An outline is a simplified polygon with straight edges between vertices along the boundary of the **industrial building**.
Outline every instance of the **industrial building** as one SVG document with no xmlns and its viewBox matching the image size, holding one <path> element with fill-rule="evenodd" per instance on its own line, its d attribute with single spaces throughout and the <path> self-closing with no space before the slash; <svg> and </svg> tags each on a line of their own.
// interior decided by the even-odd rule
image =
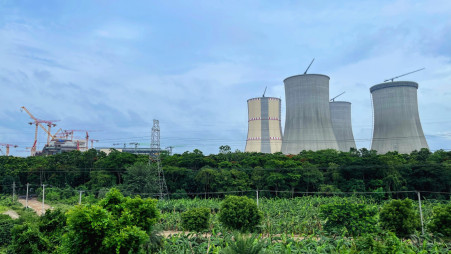
<svg viewBox="0 0 451 254">
<path fill-rule="evenodd" d="M 87 144 L 85 140 L 78 140 L 56 139 L 52 139 L 49 143 L 44 146 L 42 152 L 37 152 L 36 155 L 53 155 L 65 152 L 76 150 L 83 152 L 88 150 L 88 148 Z"/>
<path fill-rule="evenodd" d="M 146 155 L 153 154 L 154 152 L 150 147 L 146 148 L 132 148 L 134 147 L 126 148 L 128 147 L 123 148 L 119 148 L 103 147 L 97 147 L 96 150 L 106 153 L 107 155 L 113 151 L 114 150 L 118 150 L 116 151 L 130 153 L 138 155 Z M 161 152 L 167 152 L 166 150 L 162 150 Z"/>
<path fill-rule="evenodd" d="M 355 142 L 352 129 L 351 114 L 351 103 L 344 101 L 332 101 L 329 103 L 330 109 L 330 113 L 332 126 L 335 137 L 336 138 L 339 150 L 345 152 L 349 152 L 351 148 L 356 148 Z"/>
<path fill-rule="evenodd" d="M 422 128 L 419 116 L 418 108 L 417 93 L 418 85 L 416 82 L 404 81 L 393 81 L 391 82 L 378 84 L 370 88 L 372 99 L 374 114 L 373 136 L 371 149 L 376 151 L 380 154 L 384 154 L 390 151 L 397 151 L 400 153 L 409 153 L 415 150 L 428 147 Z"/>
<path fill-rule="evenodd" d="M 318 74 L 305 74 L 289 77 L 284 80 L 286 101 L 286 114 L 284 136 L 282 146 L 282 152 L 285 154 L 297 154 L 304 150 L 309 150 L 316 151 L 326 149 L 339 149 L 332 126 L 330 114 L 329 99 L 329 76 Z"/>
<path fill-rule="evenodd" d="M 281 119 L 281 102 L 280 98 L 266 97 L 251 98 L 247 101 L 248 105 L 248 132 L 245 152 L 250 152 L 273 153 L 281 151 L 282 142 Z"/>
</svg>

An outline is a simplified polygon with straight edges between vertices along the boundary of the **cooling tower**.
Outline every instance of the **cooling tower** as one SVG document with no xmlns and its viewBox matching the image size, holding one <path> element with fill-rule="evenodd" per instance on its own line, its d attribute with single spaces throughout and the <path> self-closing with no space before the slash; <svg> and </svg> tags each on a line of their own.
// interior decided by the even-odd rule
<svg viewBox="0 0 451 254">
<path fill-rule="evenodd" d="M 248 100 L 248 133 L 245 152 L 252 152 L 273 153 L 281 151 L 282 141 L 281 122 L 280 118 L 281 106 L 281 100 L 277 98 L 268 97 L 252 98 Z"/>
<path fill-rule="evenodd" d="M 400 153 L 409 153 L 415 150 L 428 147 L 422 128 L 420 121 L 418 109 L 417 95 L 418 83 L 407 81 L 396 81 L 394 82 L 384 83 L 376 85 L 370 88 L 373 103 L 374 115 L 373 140 L 371 149 L 375 150 L 380 154 L 384 154 L 390 151 L 397 151 Z"/>
<path fill-rule="evenodd" d="M 339 150 L 345 152 L 349 152 L 351 148 L 356 148 L 355 142 L 352 129 L 351 116 L 351 103 L 343 101 L 334 101 L 329 103 L 331 120 L 333 131 L 338 144 Z"/>
<path fill-rule="evenodd" d="M 304 150 L 310 150 L 314 151 L 326 149 L 334 149 L 338 150 L 338 145 L 333 131 L 330 117 L 329 100 L 329 77 L 324 75 L 314 74 L 304 74 L 290 77 L 284 80 L 286 101 L 286 113 L 284 137 L 281 151 L 285 154 L 297 154 Z"/>
</svg>

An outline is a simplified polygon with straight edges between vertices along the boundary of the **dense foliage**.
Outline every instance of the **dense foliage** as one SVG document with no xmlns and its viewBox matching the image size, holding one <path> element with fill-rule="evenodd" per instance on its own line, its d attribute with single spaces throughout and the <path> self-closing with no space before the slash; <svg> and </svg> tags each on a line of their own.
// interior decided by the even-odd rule
<svg viewBox="0 0 451 254">
<path fill-rule="evenodd" d="M 192 152 L 172 155 L 162 155 L 162 165 L 171 197 L 184 197 L 193 196 L 189 193 L 204 193 L 205 197 L 217 196 L 221 194 L 208 194 L 214 192 L 257 190 L 268 190 L 261 194 L 270 197 L 291 197 L 297 192 L 315 191 L 328 192 L 351 192 L 362 191 L 379 193 L 383 192 L 413 190 L 422 191 L 422 195 L 431 198 L 447 198 L 445 194 L 429 192 L 449 192 L 451 188 L 451 153 L 440 150 L 432 153 L 425 149 L 407 154 L 399 154 L 395 152 L 380 155 L 375 152 L 364 149 L 341 152 L 333 150 L 313 151 L 304 151 L 296 155 L 231 152 L 227 149 L 222 149 L 223 153 L 207 155 L 196 149 Z M 29 157 L 25 158 L 0 156 L 0 190 L 4 193 L 12 193 L 12 183 L 16 182 L 16 191 L 24 195 L 26 182 L 31 184 L 30 194 L 37 193 L 43 183 L 51 187 L 91 190 L 96 194 L 107 188 L 115 186 L 128 195 L 134 194 L 149 195 L 156 192 L 153 186 L 149 183 L 153 181 L 155 167 L 147 164 L 148 157 L 144 155 L 137 155 L 115 151 L 107 154 L 92 149 L 86 152 L 74 151 L 46 157 Z M 65 193 L 59 193 L 53 198 L 66 198 Z M 400 198 L 404 195 L 396 192 L 392 197 Z M 387 198 L 387 194 L 382 193 L 380 198 Z"/>
<path fill-rule="evenodd" d="M 204 231 L 208 229 L 209 228 L 210 216 L 211 212 L 209 208 L 202 207 L 204 208 L 194 208 L 182 213 L 181 216 L 182 223 L 181 223 L 184 230 L 198 232 Z"/>
<path fill-rule="evenodd" d="M 413 202 L 409 198 L 404 200 L 393 200 L 388 203 L 384 205 L 380 213 L 380 221 L 382 228 L 383 228 L 394 233 L 398 236 L 407 236 L 414 233 L 415 230 L 419 228 L 420 224 L 419 218 L 413 206 Z"/>
<path fill-rule="evenodd" d="M 240 197 L 238 196 L 227 196 L 221 204 L 219 216 L 219 221 L 226 227 L 234 230 L 238 230 L 247 232 L 250 231 L 254 231 L 256 226 L 260 224 L 262 216 L 254 200 L 251 199 L 245 196 Z"/>
<path fill-rule="evenodd" d="M 70 210 L 67 214 L 67 232 L 64 236 L 63 241 L 63 248 L 66 253 L 136 253 L 143 251 L 149 240 L 149 234 L 158 218 L 158 212 L 156 208 L 156 200 L 146 199 L 125 197 L 116 189 L 111 189 L 106 195 L 97 205 L 77 206 Z"/>
<path fill-rule="evenodd" d="M 451 152 L 439 151 L 432 153 L 426 149 L 408 154 L 389 153 L 382 155 L 363 149 L 345 153 L 332 150 L 314 152 L 306 151 L 293 155 L 231 152 L 229 147 L 223 146 L 219 154 L 205 156 L 198 150 L 170 156 L 162 154 L 162 164 L 171 199 L 158 201 L 145 197 L 156 197 L 156 166 L 148 163 L 148 157 L 115 151 L 108 155 L 94 150 L 82 153 L 77 151 L 44 157 L 17 158 L 0 156 L 0 193 L 0 212 L 15 210 L 21 218 L 13 220 L 0 214 L 1 253 L 234 253 L 242 251 L 260 253 L 449 253 L 450 222 Z M 39 217 L 30 209 L 25 209 L 17 201 L 17 195 L 24 197 L 26 183 L 30 183 L 29 194 L 40 201 L 43 196 L 41 184 L 45 184 L 45 201 L 59 208 Z M 405 191 L 421 191 L 422 210 L 425 226 L 425 235 L 420 234 L 417 194 Z M 190 234 L 158 235 L 157 230 L 184 230 L 201 231 L 209 234 Z M 258 231 L 261 235 L 238 234 L 229 230 Z M 15 201 L 11 198 L 15 182 Z M 231 192 L 238 196 L 225 196 Z M 406 201 L 406 197 L 415 199 Z"/>
<path fill-rule="evenodd" d="M 441 205 L 434 207 L 433 212 L 433 216 L 431 221 L 429 227 L 432 232 L 439 233 L 447 237 L 451 237 L 451 203 L 449 203 L 445 205 Z"/>
<path fill-rule="evenodd" d="M 334 234 L 344 234 L 354 236 L 360 235 L 363 233 L 371 233 L 375 231 L 377 221 L 375 217 L 377 213 L 375 207 L 369 207 L 364 204 L 358 204 L 349 202 L 345 200 L 344 202 L 329 204 L 321 206 L 320 217 L 325 220 L 324 229 L 328 232 Z"/>
</svg>

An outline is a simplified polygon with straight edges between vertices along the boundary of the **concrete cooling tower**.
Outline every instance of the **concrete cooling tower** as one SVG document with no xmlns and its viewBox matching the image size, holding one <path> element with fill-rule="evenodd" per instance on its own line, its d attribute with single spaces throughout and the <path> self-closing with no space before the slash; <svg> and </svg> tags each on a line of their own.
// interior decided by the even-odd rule
<svg viewBox="0 0 451 254">
<path fill-rule="evenodd" d="M 422 128 L 420 121 L 418 109 L 417 95 L 418 83 L 407 81 L 396 81 L 376 85 L 370 88 L 373 103 L 374 115 L 373 140 L 371 149 L 375 150 L 380 154 L 384 154 L 390 151 L 397 151 L 400 153 L 409 153 L 415 150 L 428 147 Z"/>
<path fill-rule="evenodd" d="M 270 97 L 259 97 L 259 98 L 248 99 L 248 133 L 245 152 L 252 152 L 273 153 L 281 151 L 282 142 L 281 121 L 280 114 L 281 116 L 281 99 Z"/>
<path fill-rule="evenodd" d="M 330 109 L 331 121 L 334 134 L 338 144 L 339 150 L 345 152 L 349 152 L 351 148 L 356 148 L 355 142 L 352 129 L 351 116 L 351 103 L 343 101 L 333 101 L 329 103 Z"/>
<path fill-rule="evenodd" d="M 334 149 L 338 150 L 338 145 L 333 130 L 330 117 L 329 100 L 329 77 L 324 75 L 316 74 L 304 74 L 290 77 L 284 80 L 286 101 L 286 115 L 284 137 L 281 151 L 285 154 L 297 154 L 304 150 L 310 150 L 314 151 L 326 149 Z"/>
</svg>

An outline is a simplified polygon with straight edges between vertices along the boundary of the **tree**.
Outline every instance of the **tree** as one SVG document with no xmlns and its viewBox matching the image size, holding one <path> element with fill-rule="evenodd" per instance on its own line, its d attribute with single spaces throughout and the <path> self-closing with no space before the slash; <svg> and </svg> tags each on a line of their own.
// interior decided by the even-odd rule
<svg viewBox="0 0 451 254">
<path fill-rule="evenodd" d="M 114 226 L 111 213 L 96 204 L 91 206 L 76 206 L 67 213 L 67 228 L 68 232 L 63 236 L 63 248 L 65 252 L 81 254 L 86 253 L 111 253 L 112 249 L 103 245 L 103 242 Z"/>
<path fill-rule="evenodd" d="M 28 223 L 23 224 L 14 226 L 12 230 L 12 241 L 11 248 L 14 253 L 21 254 L 35 254 L 44 253 L 49 250 L 49 244 L 48 240 L 44 237 L 37 227 Z"/>
<path fill-rule="evenodd" d="M 126 190 L 132 193 L 157 193 L 158 191 L 157 178 L 157 174 L 155 166 L 148 163 L 139 162 L 127 167 L 126 173 L 124 176 L 124 184 Z"/>
<path fill-rule="evenodd" d="M 210 212 L 211 212 L 209 208 L 202 207 L 200 208 L 194 208 L 184 212 L 181 215 L 182 223 L 182 227 L 186 230 L 200 232 L 205 230 L 209 228 Z"/>
<path fill-rule="evenodd" d="M 236 196 L 227 196 L 225 200 L 222 201 L 220 208 L 219 217 L 219 221 L 225 226 L 230 229 L 238 230 L 246 232 L 254 230 L 256 226 L 261 222 L 262 216 L 254 200 L 252 200 L 245 196 L 240 197 Z"/>
<path fill-rule="evenodd" d="M 413 233 L 418 228 L 420 224 L 418 216 L 413 208 L 413 204 L 412 200 L 408 199 L 402 200 L 397 200 L 395 199 L 384 205 L 380 213 L 380 221 L 381 227 L 394 233 L 398 236 L 403 237 L 407 236 Z"/>
<path fill-rule="evenodd" d="M 445 236 L 446 237 L 451 237 L 451 203 L 449 203 L 445 205 L 440 205 L 433 208 L 433 216 L 431 221 L 429 225 L 429 229 L 433 232 L 435 233 L 439 233 Z"/>
<path fill-rule="evenodd" d="M 97 205 L 85 206 L 76 206 L 67 213 L 67 232 L 63 238 L 63 252 L 70 253 L 142 253 L 149 241 L 149 234 L 152 230 L 159 216 L 156 206 L 157 201 L 153 199 L 142 199 L 138 196 L 134 198 L 124 197 L 117 189 L 113 188 L 106 195 Z"/>
</svg>

